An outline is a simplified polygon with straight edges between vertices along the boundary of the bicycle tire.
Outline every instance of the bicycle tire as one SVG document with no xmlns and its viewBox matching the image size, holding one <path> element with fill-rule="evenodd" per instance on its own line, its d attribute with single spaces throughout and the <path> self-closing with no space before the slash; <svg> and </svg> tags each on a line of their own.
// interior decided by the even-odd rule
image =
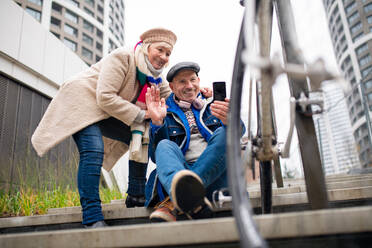
<svg viewBox="0 0 372 248">
<path fill-rule="evenodd" d="M 272 165 L 271 161 L 262 161 L 264 162 L 260 162 L 260 181 L 261 201 L 261 209 L 263 214 L 273 213 L 272 212 Z"/>
<path fill-rule="evenodd" d="M 245 48 L 244 35 L 244 17 L 241 26 L 234 64 L 231 89 L 229 120 L 229 124 L 227 127 L 227 165 L 229 184 L 229 189 L 232 195 L 233 211 L 240 237 L 240 243 L 242 247 L 267 247 L 266 241 L 261 236 L 252 217 L 253 213 L 247 191 L 245 177 L 245 171 L 242 165 L 240 142 L 240 121 L 241 99 L 242 90 L 245 68 L 241 55 Z"/>
</svg>

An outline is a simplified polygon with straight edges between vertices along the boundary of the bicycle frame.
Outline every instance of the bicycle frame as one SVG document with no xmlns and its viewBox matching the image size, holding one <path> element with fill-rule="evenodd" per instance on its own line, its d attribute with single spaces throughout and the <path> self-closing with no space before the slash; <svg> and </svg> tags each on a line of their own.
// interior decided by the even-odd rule
<svg viewBox="0 0 372 248">
<path fill-rule="evenodd" d="M 260 237 L 252 217 L 252 212 L 246 192 L 245 170 L 240 152 L 239 135 L 239 128 L 242 86 L 244 79 L 245 71 L 259 70 L 260 74 L 260 88 L 258 110 L 258 132 L 255 138 L 248 135 L 249 139 L 246 149 L 247 165 L 251 163 L 249 158 L 253 156 L 262 163 L 261 168 L 266 168 L 266 172 L 271 171 L 271 160 L 278 160 L 280 156 L 285 157 L 289 156 L 289 149 L 294 126 L 296 124 L 305 175 L 306 185 L 309 201 L 313 209 L 327 208 L 328 204 L 326 187 L 316 139 L 314 124 L 312 120 L 312 114 L 311 105 L 316 104 L 322 107 L 322 99 L 309 99 L 310 90 L 307 86 L 307 78 L 309 78 L 313 90 L 318 90 L 322 81 L 336 78 L 336 76 L 326 70 L 323 63 L 319 61 L 311 65 L 305 65 L 298 44 L 295 30 L 293 14 L 289 0 L 260 1 L 245 1 L 245 13 L 241 28 L 235 60 L 232 81 L 229 122 L 227 137 L 227 150 L 229 185 L 233 203 L 233 210 L 237 223 L 243 247 L 267 247 L 266 242 Z M 272 86 L 280 73 L 284 73 L 288 75 L 291 94 L 291 123 L 287 140 L 282 150 L 275 137 L 275 118 L 272 106 Z M 270 47 L 273 11 L 274 6 L 277 14 L 280 34 L 282 42 L 285 66 L 281 66 L 277 58 L 270 60 Z M 256 17 L 256 3 L 258 3 L 257 17 L 260 47 L 259 55 L 255 55 L 253 50 L 254 28 Z M 271 182 L 266 178 L 266 184 L 269 184 L 270 204 L 271 209 Z M 261 196 L 264 200 L 263 189 L 261 180 Z M 247 112 L 251 113 L 251 103 Z M 256 79 L 249 78 L 250 83 Z M 265 173 L 267 178 L 272 175 Z"/>
</svg>

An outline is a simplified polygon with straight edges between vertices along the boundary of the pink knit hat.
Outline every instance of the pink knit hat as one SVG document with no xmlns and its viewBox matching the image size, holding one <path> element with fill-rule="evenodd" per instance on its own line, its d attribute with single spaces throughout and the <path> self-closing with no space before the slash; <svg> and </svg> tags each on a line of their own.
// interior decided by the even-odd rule
<svg viewBox="0 0 372 248">
<path fill-rule="evenodd" d="M 169 44 L 173 47 L 175 44 L 177 40 L 177 36 L 171 31 L 163 28 L 153 28 L 155 29 L 151 29 L 143 33 L 140 37 L 140 38 L 143 42 L 144 43 L 165 42 Z"/>
</svg>

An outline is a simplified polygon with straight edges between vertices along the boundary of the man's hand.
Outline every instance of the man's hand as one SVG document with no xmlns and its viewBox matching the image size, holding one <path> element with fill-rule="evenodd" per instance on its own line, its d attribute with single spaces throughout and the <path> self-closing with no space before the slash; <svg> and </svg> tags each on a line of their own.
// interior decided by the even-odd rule
<svg viewBox="0 0 372 248">
<path fill-rule="evenodd" d="M 208 98 L 213 96 L 213 92 L 211 88 L 207 87 L 202 87 L 201 86 L 200 91 L 204 97 Z"/>
<path fill-rule="evenodd" d="M 225 97 L 225 101 L 215 101 L 212 103 L 210 108 L 211 110 L 212 115 L 213 115 L 222 121 L 223 124 L 226 125 L 228 124 L 228 119 L 229 103 L 229 99 Z"/>
<path fill-rule="evenodd" d="M 166 116 L 167 110 L 165 103 L 165 99 L 163 98 L 160 99 L 160 89 L 156 87 L 152 86 L 150 87 L 152 88 L 148 88 L 146 93 L 146 97 L 147 113 L 148 117 L 151 118 L 153 124 L 159 126 L 163 124 L 163 120 Z"/>
</svg>

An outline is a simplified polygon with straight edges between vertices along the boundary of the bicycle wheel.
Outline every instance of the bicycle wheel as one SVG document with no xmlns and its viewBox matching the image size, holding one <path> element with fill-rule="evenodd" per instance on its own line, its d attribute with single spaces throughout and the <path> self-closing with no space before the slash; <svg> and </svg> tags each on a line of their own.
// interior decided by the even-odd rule
<svg viewBox="0 0 372 248">
<path fill-rule="evenodd" d="M 264 214 L 271 213 L 272 211 L 272 165 L 271 161 L 262 161 L 264 162 L 260 162 L 260 180 L 261 200 L 261 205 L 262 213 Z"/>
<path fill-rule="evenodd" d="M 232 195 L 233 207 L 233 213 L 235 217 L 240 237 L 242 247 L 267 247 L 267 245 L 258 232 L 256 225 L 252 217 L 253 215 L 247 192 L 245 176 L 245 171 L 242 165 L 240 142 L 240 121 L 241 99 L 242 90 L 245 68 L 241 56 L 245 46 L 244 39 L 244 18 L 240 32 L 235 58 L 234 66 L 231 89 L 230 109 L 229 118 L 229 124 L 227 128 L 227 159 L 228 169 L 229 189 Z M 248 145 L 246 149 L 251 149 Z"/>
</svg>

